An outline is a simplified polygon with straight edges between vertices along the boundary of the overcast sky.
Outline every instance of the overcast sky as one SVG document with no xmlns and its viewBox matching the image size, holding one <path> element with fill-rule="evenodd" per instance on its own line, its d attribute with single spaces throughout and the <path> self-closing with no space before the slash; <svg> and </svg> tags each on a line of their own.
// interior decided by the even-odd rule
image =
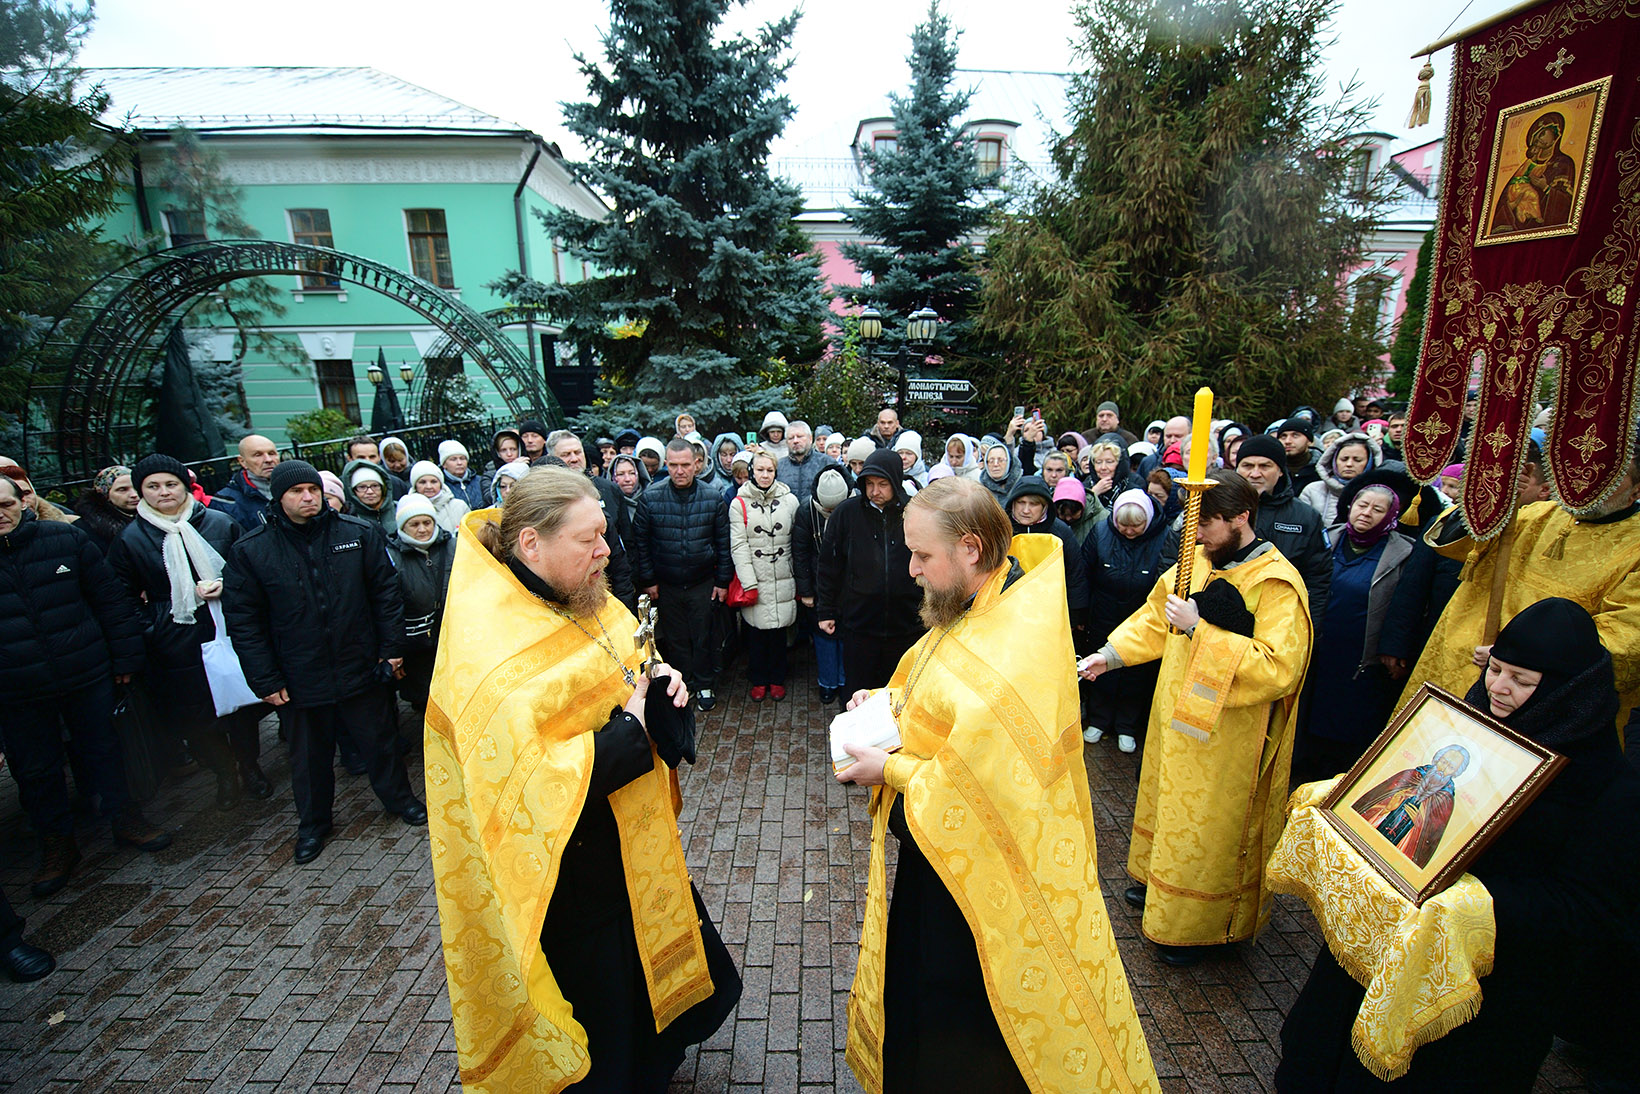
<svg viewBox="0 0 1640 1094">
<path fill-rule="evenodd" d="M 576 50 L 596 55 L 608 12 L 603 0 L 468 0 L 434 5 L 423 0 L 285 0 L 281 4 L 223 3 L 218 0 L 99 0 L 97 24 L 80 59 L 83 66 L 360 65 L 375 67 L 541 133 L 573 155 L 575 146 L 562 126 L 558 103 L 583 97 L 586 88 L 571 59 Z M 842 121 L 850 123 L 877 112 L 885 91 L 905 88 L 909 33 L 927 7 L 916 0 L 828 0 L 810 5 L 798 27 L 788 90 L 799 109 L 786 134 L 797 145 Z M 1327 53 L 1330 88 L 1358 79 L 1366 96 L 1378 100 L 1374 127 L 1402 137 L 1420 63 L 1408 55 L 1437 38 L 1465 5 L 1459 0 L 1343 0 L 1331 35 L 1336 41 Z M 1076 30 L 1066 0 L 946 0 L 945 9 L 962 32 L 960 65 L 971 68 L 1071 71 L 1076 64 L 1070 39 Z M 730 17 L 732 28 L 753 27 L 790 11 L 792 0 L 752 0 Z M 1451 49 L 1437 56 L 1433 123 L 1404 144 L 1436 137 L 1443 123 Z M 1462 29 L 1508 6 L 1511 0 L 1474 0 L 1455 29 Z"/>
</svg>

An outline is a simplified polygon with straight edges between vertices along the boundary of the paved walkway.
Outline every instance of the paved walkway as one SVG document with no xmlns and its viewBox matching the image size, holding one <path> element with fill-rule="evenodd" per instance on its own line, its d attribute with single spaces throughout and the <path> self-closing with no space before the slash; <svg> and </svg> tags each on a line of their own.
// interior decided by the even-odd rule
<svg viewBox="0 0 1640 1094">
<path fill-rule="evenodd" d="M 161 792 L 149 815 L 179 832 L 172 848 L 153 856 L 114 848 L 88 816 L 80 827 L 86 861 L 70 886 L 43 904 L 24 899 L 38 858 L 8 777 L 0 778 L 0 883 L 30 921 L 32 940 L 58 954 L 59 971 L 33 986 L 0 982 L 0 1085 L 15 1090 L 411 1091 L 459 1089 L 425 834 L 383 814 L 364 779 L 339 774 L 336 832 L 320 860 L 303 868 L 291 863 L 294 817 L 285 754 L 270 719 L 262 727 L 274 800 L 218 815 L 211 778 L 202 774 Z M 802 660 L 788 702 L 752 704 L 733 679 L 718 710 L 702 718 L 701 764 L 683 773 L 683 828 L 692 874 L 745 976 L 745 993 L 735 1018 L 686 1060 L 673 1091 L 859 1091 L 842 1055 L 869 843 L 863 793 L 831 780 L 824 731 L 831 714 L 814 699 L 811 661 Z M 1168 1091 L 1265 1091 L 1278 1057 L 1277 1033 L 1319 944 L 1314 922 L 1299 903 L 1283 897 L 1269 930 L 1227 959 L 1180 971 L 1158 964 L 1137 934 L 1137 915 L 1120 898 L 1136 765 L 1107 741 L 1088 750 L 1106 900 L 1156 1063 Z M 1575 1068 L 1556 1053 L 1546 1064 L 1537 1091 L 1587 1090 Z"/>
</svg>

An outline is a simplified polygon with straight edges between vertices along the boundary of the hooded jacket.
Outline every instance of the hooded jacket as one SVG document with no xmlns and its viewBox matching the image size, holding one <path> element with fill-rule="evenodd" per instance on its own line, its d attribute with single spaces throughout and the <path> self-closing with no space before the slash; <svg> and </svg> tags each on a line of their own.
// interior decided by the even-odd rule
<svg viewBox="0 0 1640 1094">
<path fill-rule="evenodd" d="M 141 624 L 115 573 L 92 539 L 66 523 L 42 521 L 25 509 L 18 525 L 0 538 L 0 684 L 10 702 L 43 698 L 85 688 L 112 674 L 134 673 L 142 667 L 145 655 Z"/>
<path fill-rule="evenodd" d="M 710 446 L 707 462 L 707 468 L 712 474 L 712 482 L 722 485 L 732 482 L 731 470 L 721 464 L 718 454 L 722 446 L 726 443 L 733 445 L 731 456 L 743 450 L 744 446 L 739 435 L 733 432 L 724 432 L 717 435 Z"/>
<path fill-rule="evenodd" d="M 790 425 L 786 416 L 777 411 L 768 411 L 758 431 L 759 442 L 763 448 L 776 454 L 782 462 L 787 456 L 789 450 L 785 439 L 785 432 Z M 770 428 L 778 428 L 782 430 L 782 439 L 778 442 L 772 442 L 767 439 Z"/>
<path fill-rule="evenodd" d="M 870 632 L 876 635 L 902 636 L 920 633 L 921 588 L 909 574 L 910 554 L 904 540 L 903 517 L 907 497 L 902 484 L 903 473 L 898 453 L 882 448 L 866 459 L 861 478 L 871 471 L 893 484 L 892 497 L 882 510 L 870 502 L 862 489 L 839 504 L 826 524 L 820 552 L 816 604 L 816 620 L 834 620 L 840 630 Z"/>
<path fill-rule="evenodd" d="M 286 688 L 294 707 L 329 705 L 379 685 L 377 663 L 401 655 L 405 648 L 402 594 L 379 524 L 336 513 L 324 506 L 313 520 L 298 526 L 277 508 L 266 525 L 237 539 L 224 572 L 223 606 L 229 633 L 249 685 L 256 695 L 267 696 Z"/>
<path fill-rule="evenodd" d="M 1014 534 L 1053 534 L 1061 540 L 1069 616 L 1073 626 L 1085 625 L 1089 601 L 1087 574 L 1082 558 L 1081 546 L 1069 525 L 1054 514 L 1052 492 L 1040 476 L 1021 476 L 1010 492 L 1005 507 Z M 1044 503 L 1043 518 L 1033 525 L 1023 525 L 1013 515 L 1013 502 L 1026 497 L 1036 497 Z"/>
<path fill-rule="evenodd" d="M 354 459 L 345 464 L 341 477 L 346 497 L 345 512 L 349 515 L 375 524 L 385 538 L 396 534 L 395 507 L 396 498 L 392 494 L 391 476 L 385 469 L 374 463 L 363 459 Z M 353 485 L 353 475 L 360 467 L 374 472 L 383 484 L 383 500 L 379 509 L 370 509 L 359 500 Z"/>
<path fill-rule="evenodd" d="M 1316 465 L 1320 478 L 1316 481 L 1302 488 L 1298 499 L 1317 511 L 1328 525 L 1341 519 L 1338 509 L 1339 499 L 1349 481 L 1336 477 L 1335 466 L 1337 452 L 1346 444 L 1366 444 L 1369 453 L 1368 464 L 1360 474 L 1367 474 L 1382 467 L 1383 457 L 1381 446 L 1363 433 L 1349 433 L 1326 448 Z"/>
</svg>

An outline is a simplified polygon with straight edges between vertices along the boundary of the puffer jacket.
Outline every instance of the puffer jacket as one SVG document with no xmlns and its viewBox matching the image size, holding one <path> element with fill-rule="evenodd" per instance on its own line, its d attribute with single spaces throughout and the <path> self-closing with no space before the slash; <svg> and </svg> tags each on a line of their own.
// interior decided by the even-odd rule
<svg viewBox="0 0 1640 1094">
<path fill-rule="evenodd" d="M 819 559 L 816 620 L 835 620 L 840 630 L 899 636 L 922 632 L 919 614 L 923 590 L 909 574 L 910 553 L 905 543 L 902 517 L 907 499 L 899 478 L 895 478 L 894 496 L 883 510 L 875 507 L 861 491 L 845 499 L 834 510 L 823 535 Z M 879 449 L 866 463 L 899 474 L 899 454 Z"/>
<path fill-rule="evenodd" d="M 789 627 L 796 619 L 797 595 L 793 538 L 799 504 L 787 484 L 776 481 L 765 491 L 749 480 L 728 507 L 731 552 L 735 570 L 744 589 L 758 591 L 758 602 L 740 610 L 743 619 L 748 625 L 763 631 Z"/>
<path fill-rule="evenodd" d="M 341 479 L 346 497 L 346 513 L 350 516 L 375 524 L 385 539 L 396 534 L 396 499 L 392 493 L 394 477 L 381 467 L 369 461 L 357 459 L 348 462 L 344 467 Z M 352 484 L 353 473 L 360 468 L 366 468 L 375 473 L 383 482 L 383 500 L 379 509 L 371 509 L 360 503 Z M 274 519 L 270 511 L 269 520 Z"/>
<path fill-rule="evenodd" d="M 689 585 L 710 579 L 716 587 L 727 587 L 734 573 L 729 543 L 728 513 L 718 490 L 696 480 L 688 489 L 678 490 L 667 476 L 648 486 L 639 499 L 633 523 L 632 566 L 634 582 L 639 589 L 663 583 L 670 585 Z"/>
<path fill-rule="evenodd" d="M 250 688 L 261 697 L 287 688 L 292 705 L 306 708 L 334 703 L 379 685 L 377 663 L 403 654 L 405 646 L 402 594 L 384 539 L 375 524 L 325 509 L 306 525 L 295 525 L 279 509 L 273 510 L 268 524 L 241 537 L 234 545 L 225 574 L 224 611 L 230 635 Z"/>
<path fill-rule="evenodd" d="M 216 628 L 207 605 L 198 605 L 193 625 L 178 623 L 172 618 L 171 587 L 163 559 L 164 532 L 139 518 L 126 528 L 109 553 L 109 561 L 129 596 L 133 609 L 145 622 L 147 654 L 146 682 L 156 694 L 172 694 L 181 697 L 210 696 L 200 654 L 201 644 L 216 638 Z M 230 516 L 195 503 L 188 521 L 224 560 L 228 559 L 233 543 L 246 533 Z"/>
<path fill-rule="evenodd" d="M 436 649 L 455 548 L 455 539 L 445 529 L 435 527 L 433 538 L 427 543 L 419 543 L 399 533 L 387 543 L 388 552 L 397 572 L 403 601 L 405 641 L 407 652 L 430 651 Z"/>
<path fill-rule="evenodd" d="M 1133 539 L 1123 536 L 1115 525 L 1114 512 L 1098 525 L 1083 543 L 1083 559 L 1087 571 L 1090 593 L 1089 638 L 1094 648 L 1102 647 L 1113 630 L 1145 603 L 1158 578 L 1169 566 L 1162 559 L 1164 541 L 1168 530 L 1166 523 L 1154 515 L 1143 533 Z"/>
<path fill-rule="evenodd" d="M 458 478 L 450 474 L 448 470 L 440 468 L 444 483 L 458 501 L 463 501 L 469 510 L 473 510 L 486 507 L 483 477 L 470 463 L 465 476 Z"/>
<path fill-rule="evenodd" d="M 82 689 L 108 676 L 137 672 L 145 661 L 142 626 L 115 574 L 92 539 L 66 523 L 42 521 L 26 510 L 19 525 L 0 539 L 0 685 L 9 701 L 32 700 Z"/>
</svg>

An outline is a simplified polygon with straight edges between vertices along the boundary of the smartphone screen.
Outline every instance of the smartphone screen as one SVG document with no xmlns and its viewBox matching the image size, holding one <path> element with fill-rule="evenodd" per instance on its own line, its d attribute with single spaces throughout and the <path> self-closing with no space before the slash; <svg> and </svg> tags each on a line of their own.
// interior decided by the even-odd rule
<svg viewBox="0 0 1640 1094">
<path fill-rule="evenodd" d="M 757 433 L 754 431 L 746 431 L 746 443 L 749 445 L 756 443 L 757 439 Z"/>
<path fill-rule="evenodd" d="M 1013 415 L 1014 418 L 1023 418 L 1025 413 L 1024 405 L 1014 406 Z"/>
<path fill-rule="evenodd" d="M 1032 413 L 1034 420 L 1040 422 L 1042 419 L 1040 408 L 1034 408 Z"/>
</svg>

